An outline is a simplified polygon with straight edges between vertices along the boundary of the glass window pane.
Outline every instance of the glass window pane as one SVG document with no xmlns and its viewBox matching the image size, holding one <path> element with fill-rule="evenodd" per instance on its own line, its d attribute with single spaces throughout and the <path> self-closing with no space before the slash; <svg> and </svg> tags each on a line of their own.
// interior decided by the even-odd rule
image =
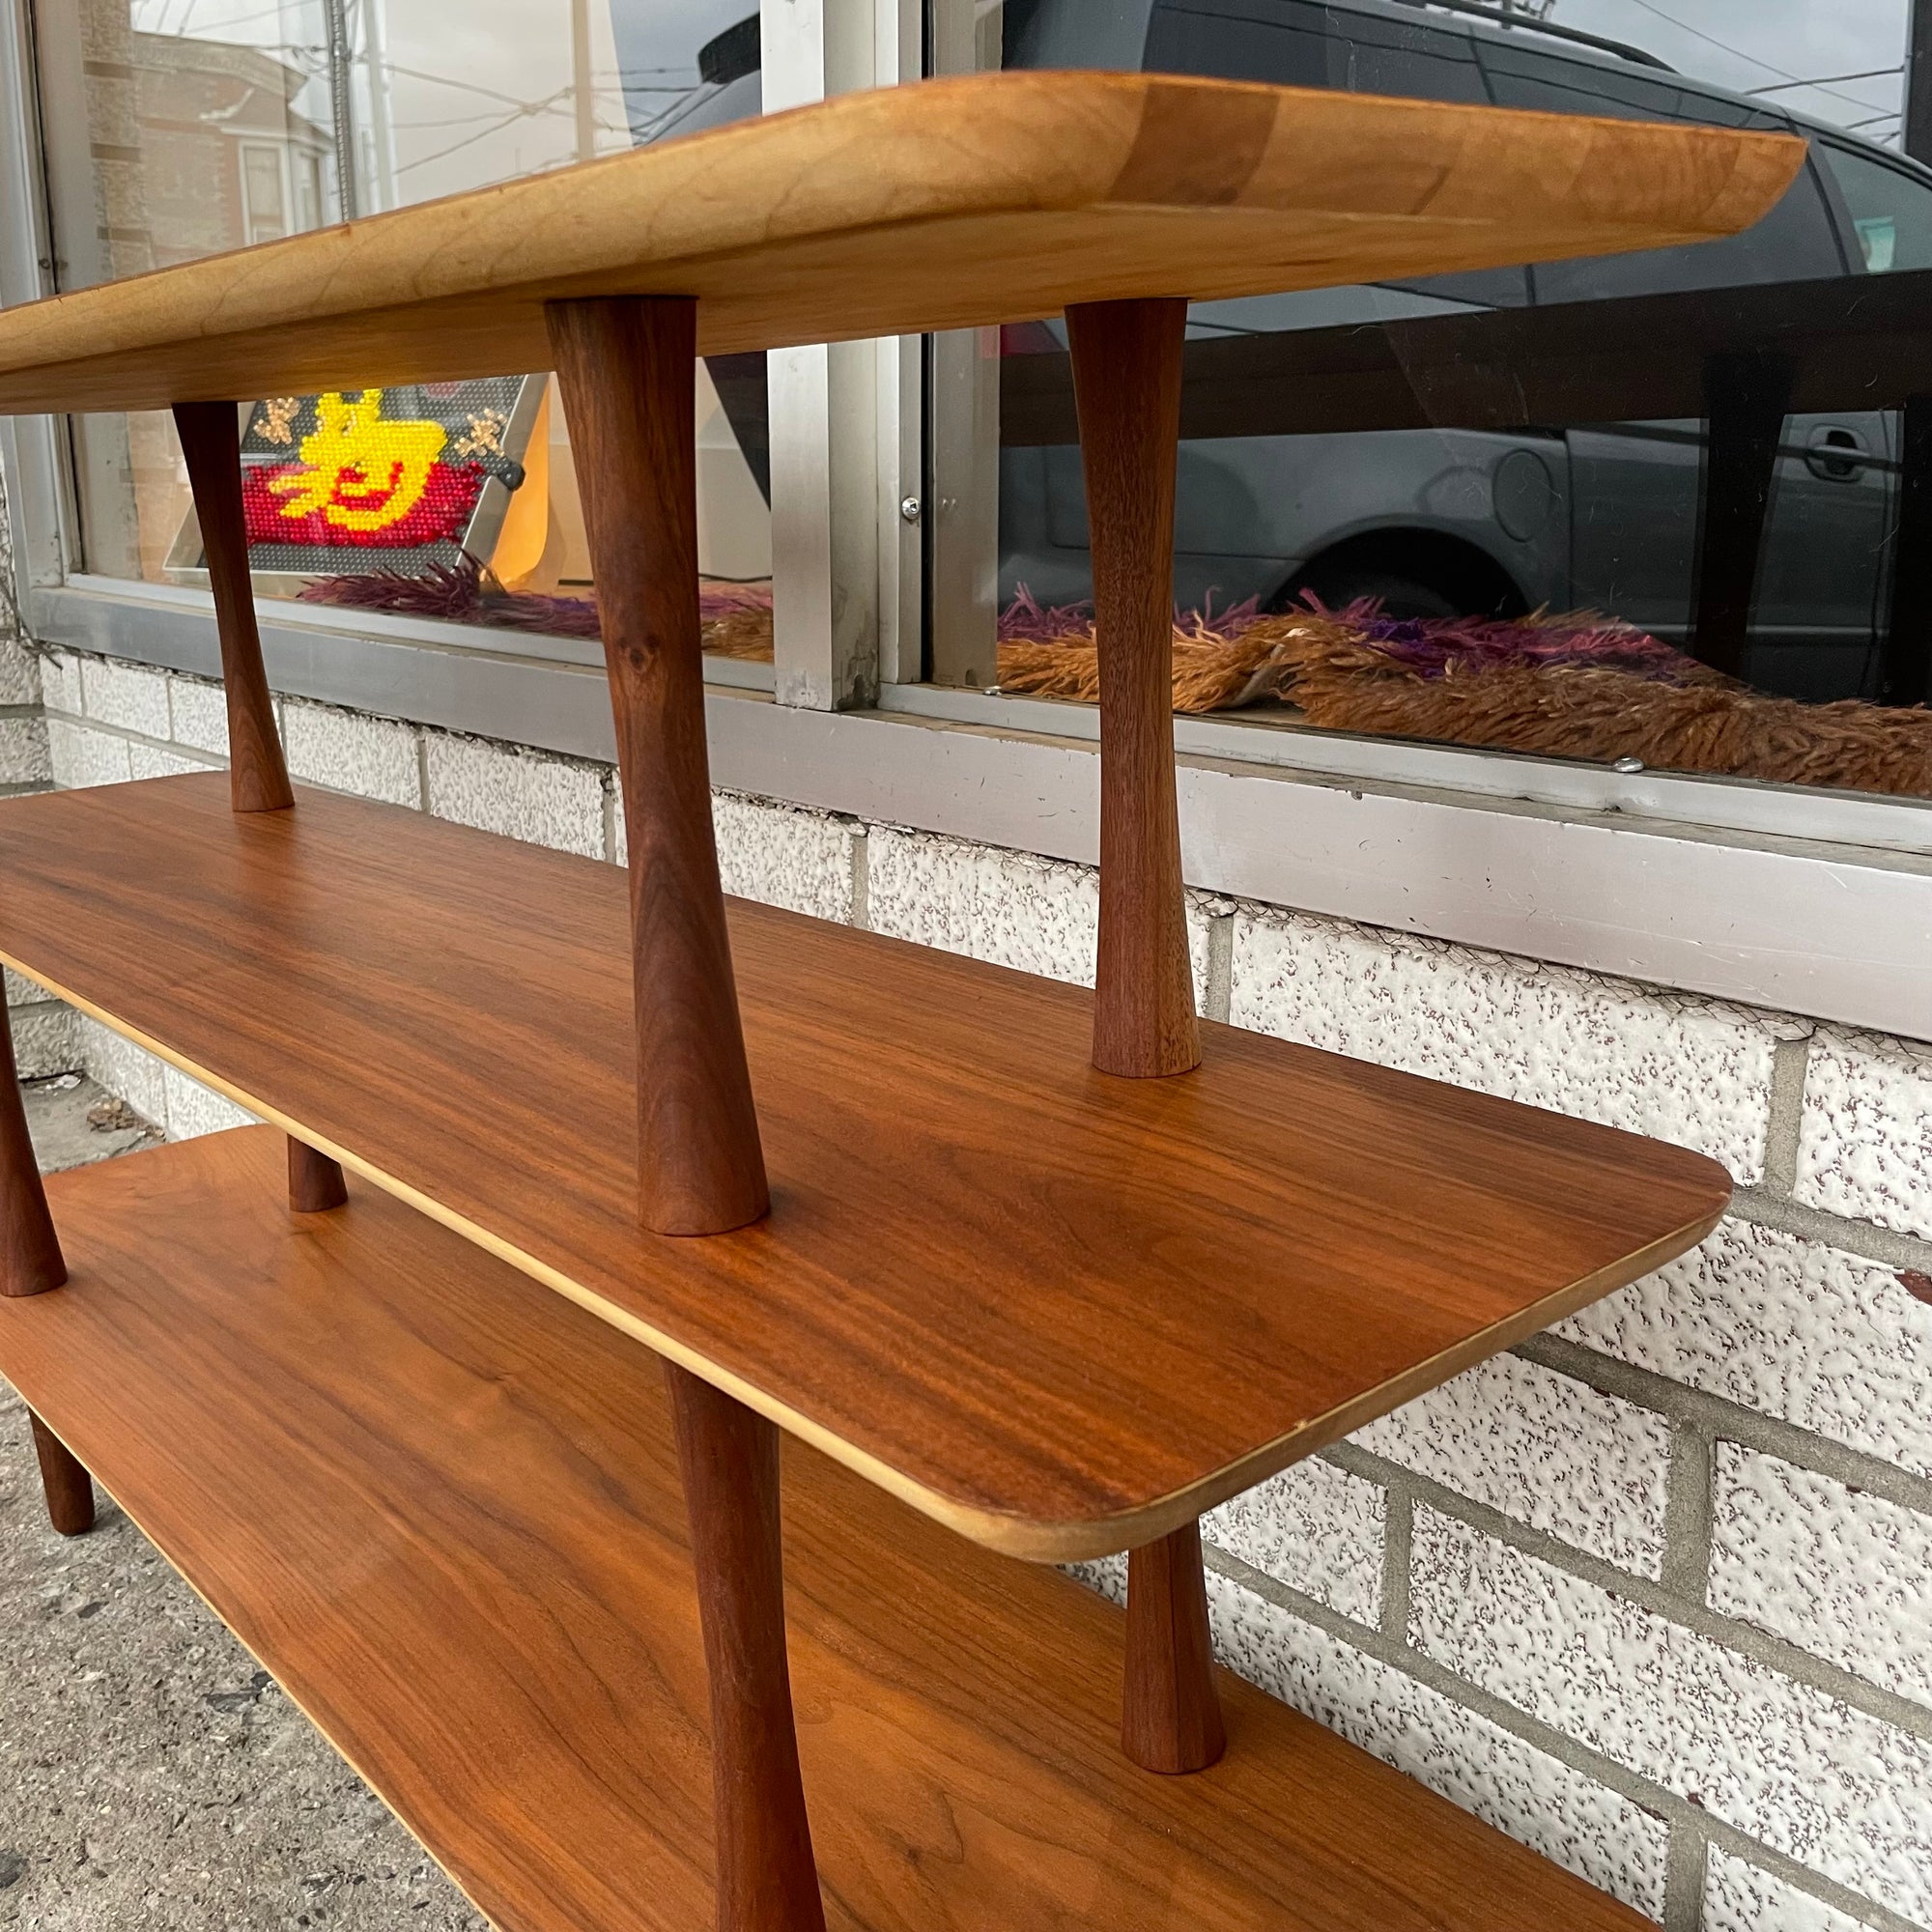
<svg viewBox="0 0 1932 1932">
<path fill-rule="evenodd" d="M 1174 579 L 1181 645 L 1197 668 L 1239 656 L 1256 620 L 1289 619 L 1312 596 L 1331 612 L 1358 604 L 1381 626 L 1420 625 L 1420 652 L 1519 652 L 1533 669 L 1540 633 L 1531 612 L 1599 612 L 1562 630 L 1566 669 L 1602 658 L 1621 674 L 1689 690 L 1709 678 L 1691 646 L 1709 425 L 1636 407 L 1653 388 L 1642 370 L 1590 393 L 1634 420 L 1496 422 L 1463 410 L 1488 311 L 1519 310 L 1510 340 L 1533 349 L 1541 312 L 1602 302 L 1606 346 L 1639 330 L 1676 406 L 1704 392 L 1710 316 L 1774 317 L 1782 285 L 1843 286 L 1850 319 L 1862 274 L 1932 268 L 1932 176 L 1867 137 L 1901 48 L 1854 25 L 1801 49 L 1774 24 L 1727 14 L 1722 46 L 1672 26 L 1667 55 L 1691 72 L 1563 38 L 1564 25 L 1636 43 L 1653 14 L 1624 0 L 1520 4 L 1508 26 L 1409 0 L 1144 0 L 1141 6 L 1007 0 L 1006 65 L 1110 66 L 1575 114 L 1804 132 L 1814 154 L 1775 210 L 1741 235 L 1694 246 L 1194 305 L 1185 393 L 1212 400 L 1232 433 L 1182 440 L 1179 463 Z M 1770 483 L 1749 591 L 1706 596 L 1707 636 L 1741 625 L 1745 687 L 1801 701 L 1880 696 L 1903 443 L 1897 413 L 1851 384 L 1834 411 L 1789 416 L 1761 444 Z M 1053 320 L 1002 331 L 1009 441 L 999 461 L 999 584 L 1009 646 L 1081 636 L 1092 582 L 1079 451 L 1032 443 L 1048 398 L 1064 371 L 1065 327 Z M 1307 431 L 1301 356 L 1330 329 L 1335 366 L 1358 369 L 1359 331 L 1392 323 L 1464 331 L 1442 364 L 1421 332 L 1404 337 L 1390 383 L 1350 376 L 1364 419 Z M 1293 720 L 1294 675 L 1229 679 L 1204 702 Z M 1078 679 L 1041 685 L 1047 660 L 1005 653 L 1000 677 L 1008 689 L 1088 690 Z M 1567 725 L 1566 755 L 1616 757 L 1633 749 L 1586 721 Z M 1644 310 L 1646 301 L 1765 290 L 1759 309 L 1729 294 L 1713 309 Z M 1785 76 L 1879 74 L 1871 86 L 1783 88 Z M 1230 415 L 1233 393 L 1251 399 L 1245 423 Z M 1840 116 L 1829 132 L 1794 109 Z M 1440 719 L 1414 734 L 1457 738 Z"/>
<path fill-rule="evenodd" d="M 1686 247 L 1537 264 L 1529 271 L 1537 301 L 1552 303 L 1830 277 L 1842 273 L 1846 266 L 1818 180 L 1808 165 L 1772 212 L 1755 225 L 1729 239 Z"/>
<path fill-rule="evenodd" d="M 467 0 L 460 31 L 439 0 L 74 0 L 53 13 L 38 52 L 43 102 L 81 101 L 85 116 L 46 114 L 61 286 L 84 286 L 687 133 L 761 110 L 757 19 L 753 0 Z M 568 629 L 594 628 L 589 567 L 565 420 L 546 377 L 512 371 L 485 382 L 245 399 L 245 491 L 258 589 L 267 594 L 328 594 L 376 602 L 384 571 L 433 584 L 435 570 L 491 573 L 453 585 L 450 613 L 501 618 L 504 599 L 577 599 L 551 613 Z M 201 581 L 199 542 L 170 417 L 163 413 L 75 419 L 76 476 L 86 567 L 100 574 L 190 583 Z M 699 370 L 700 564 L 716 576 L 758 582 L 770 570 L 764 473 L 743 454 L 716 387 Z M 753 415 L 740 379 L 737 417 Z"/>
</svg>

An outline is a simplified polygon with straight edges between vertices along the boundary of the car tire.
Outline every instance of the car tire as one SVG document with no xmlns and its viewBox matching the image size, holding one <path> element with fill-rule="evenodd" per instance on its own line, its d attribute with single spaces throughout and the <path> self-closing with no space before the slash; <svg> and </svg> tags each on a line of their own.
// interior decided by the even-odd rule
<svg viewBox="0 0 1932 1932">
<path fill-rule="evenodd" d="M 1312 591 L 1328 610 L 1337 611 L 1367 597 L 1378 600 L 1386 615 L 1396 618 L 1450 618 L 1471 614 L 1463 608 L 1464 602 L 1440 586 L 1395 570 L 1365 565 L 1311 574 L 1286 600 L 1283 608 L 1292 608 L 1304 589 Z"/>
</svg>

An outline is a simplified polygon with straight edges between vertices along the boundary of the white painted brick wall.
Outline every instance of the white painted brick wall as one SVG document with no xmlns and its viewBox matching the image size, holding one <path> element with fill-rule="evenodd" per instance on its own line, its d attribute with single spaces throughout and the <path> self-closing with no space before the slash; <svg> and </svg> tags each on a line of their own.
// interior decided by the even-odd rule
<svg viewBox="0 0 1932 1932">
<path fill-rule="evenodd" d="M 1558 967 L 1316 918 L 1247 907 L 1236 918 L 1231 1016 L 1236 1023 L 1337 1052 L 1695 1148 L 1723 1162 L 1742 1185 L 1761 1179 L 1775 1047 L 1794 1025 L 1683 995 L 1668 995 Z"/>
<path fill-rule="evenodd" d="M 1719 1442 L 1715 1462 L 1713 1539 L 1709 1597 L 1710 1606 L 1756 1625 L 1885 1688 L 1932 1707 L 1932 1517 L 1737 1444 Z"/>
<path fill-rule="evenodd" d="M 722 791 L 714 796 L 713 814 L 723 888 L 727 894 L 846 924 L 852 919 L 854 894 L 854 831 L 849 822 L 825 813 L 777 806 Z"/>
<path fill-rule="evenodd" d="M 33 1005 L 8 1008 L 17 1069 L 22 1079 L 38 1079 L 74 1071 L 81 1062 L 76 1028 L 78 1016 L 64 1005 L 43 1001 Z"/>
<path fill-rule="evenodd" d="M 47 724 L 38 717 L 17 716 L 0 719 L 0 785 L 44 784 L 52 775 Z"/>
<path fill-rule="evenodd" d="M 1425 1655 L 1549 1727 L 1656 1782 L 1776 1850 L 1921 1923 L 1932 1908 L 1932 1745 L 1764 1667 L 1737 1651 L 1425 1507 L 1413 1525 L 1411 1638 Z"/>
<path fill-rule="evenodd" d="M 164 1127 L 167 1123 L 168 1098 L 167 1069 L 163 1062 L 89 1016 L 77 1016 L 81 1064 L 87 1072 L 103 1087 L 122 1097 L 144 1118 Z"/>
<path fill-rule="evenodd" d="M 85 715 L 100 723 L 156 739 L 166 740 L 170 734 L 167 676 L 161 672 L 105 659 L 86 658 L 80 668 Z"/>
<path fill-rule="evenodd" d="M 1584 1775 L 1427 1686 L 1282 1610 L 1228 1577 L 1209 1576 L 1210 1607 L 1217 1652 L 1245 1676 L 1386 1762 L 1407 1773 L 1575 1872 L 1655 1917 L 1662 1916 L 1667 1836 L 1661 1820 Z"/>
<path fill-rule="evenodd" d="M 253 1123 L 258 1118 L 216 1092 L 188 1077 L 171 1065 L 163 1068 L 164 1107 L 162 1121 L 171 1139 L 184 1140 Z"/>
<path fill-rule="evenodd" d="M 1791 1234 L 1732 1220 L 1724 1223 L 1698 1250 L 1564 1322 L 1556 1331 L 1673 1380 L 1719 1396 L 1923 1475 L 1932 1476 L 1932 1306 L 1915 1296 L 1897 1268 Z"/>
<path fill-rule="evenodd" d="M 1209 1514 L 1201 1523 L 1204 1537 L 1247 1565 L 1311 1596 L 1357 1623 L 1374 1624 L 1380 1617 L 1386 1508 L 1384 1491 L 1320 1459 L 1294 1465 Z"/>
<path fill-rule="evenodd" d="M 222 686 L 185 677 L 171 678 L 169 696 L 170 736 L 177 742 L 224 759 L 229 755 L 229 746 L 226 699 Z"/>
<path fill-rule="evenodd" d="M 427 809 L 439 817 L 587 857 L 606 856 L 605 778 L 597 769 L 473 739 L 436 733 L 426 735 Z"/>
<path fill-rule="evenodd" d="M 50 716 L 46 724 L 53 782 L 63 789 L 127 781 L 131 779 L 130 739 Z"/>
<path fill-rule="evenodd" d="M 36 659 L 23 643 L 12 638 L 0 637 L 0 705 L 39 705 L 43 700 L 39 668 Z"/>
<path fill-rule="evenodd" d="M 1356 1444 L 1613 1563 L 1654 1577 L 1661 1573 L 1670 1450 L 1670 1427 L 1662 1417 L 1533 1363 L 1506 1354 L 1488 1361 L 1354 1435 Z"/>
<path fill-rule="evenodd" d="M 317 704 L 289 699 L 280 709 L 287 766 L 293 779 L 413 809 L 422 807 L 418 731 L 393 721 Z"/>
<path fill-rule="evenodd" d="M 891 826 L 872 826 L 867 835 L 868 923 L 870 930 L 1088 987 L 1094 983 L 1097 955 L 1098 884 L 1096 869 Z M 1198 1009 L 1206 1009 L 1209 923 L 1221 902 L 1190 892 L 1187 908 L 1189 950 Z"/>
<path fill-rule="evenodd" d="M 1098 911 L 1097 878 L 1089 868 L 892 827 L 876 827 L 867 835 L 868 904 L 872 930 L 1063 980 L 1092 985 L 1094 972 Z"/>
<path fill-rule="evenodd" d="M 1710 1852 L 1704 1898 L 1702 1932 L 1857 1932 L 1861 1921 L 1798 1890 L 1795 1887 L 1714 1846 Z"/>
<path fill-rule="evenodd" d="M 1820 1030 L 1807 1062 L 1795 1193 L 1801 1203 L 1918 1236 L 1932 1236 L 1932 1047 L 1829 1028 Z"/>
<path fill-rule="evenodd" d="M 43 702 L 48 710 L 78 716 L 84 711 L 81 684 L 81 658 L 72 653 L 56 651 L 46 654 L 41 662 Z"/>
<path fill-rule="evenodd" d="M 128 746 L 130 777 L 136 780 L 171 776 L 209 768 L 208 759 L 184 754 L 159 746 L 153 746 L 137 740 L 130 740 Z"/>
</svg>

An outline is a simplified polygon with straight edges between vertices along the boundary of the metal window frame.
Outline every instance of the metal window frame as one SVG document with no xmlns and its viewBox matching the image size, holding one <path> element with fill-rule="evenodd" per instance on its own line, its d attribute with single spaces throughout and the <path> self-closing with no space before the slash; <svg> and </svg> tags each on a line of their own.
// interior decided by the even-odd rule
<svg viewBox="0 0 1932 1932">
<path fill-rule="evenodd" d="M 1653 774 L 1219 720 L 1177 721 L 1186 876 L 1196 887 L 1909 1036 L 1932 1037 L 1932 805 Z M 714 776 L 719 784 L 854 816 L 1091 864 L 1098 853 L 1096 727 L 1091 708 L 922 685 L 923 528 L 900 514 L 901 498 L 923 495 L 923 346 L 916 340 L 865 345 L 866 435 L 845 444 L 845 477 L 784 546 L 775 667 L 706 661 Z M 614 753 L 601 658 L 594 644 L 355 612 L 264 604 L 263 636 L 271 681 L 287 694 L 604 761 Z M 63 424 L 45 417 L 0 421 L 0 450 L 21 602 L 31 634 L 44 642 L 213 677 L 220 661 L 206 593 L 73 573 Z M 45 190 L 31 92 L 29 0 L 0 0 L 0 303 L 45 292 Z M 874 80 L 916 72 L 923 60 L 921 0 L 766 0 L 805 41 L 801 85 L 839 80 L 868 30 Z M 834 474 L 832 359 L 821 394 L 792 430 L 797 466 Z M 873 652 L 876 702 L 841 711 L 833 645 Z M 862 614 L 835 632 L 833 587 Z M 869 547 L 871 562 L 856 583 L 842 559 Z M 873 474 L 854 465 L 852 442 L 872 451 Z"/>
</svg>

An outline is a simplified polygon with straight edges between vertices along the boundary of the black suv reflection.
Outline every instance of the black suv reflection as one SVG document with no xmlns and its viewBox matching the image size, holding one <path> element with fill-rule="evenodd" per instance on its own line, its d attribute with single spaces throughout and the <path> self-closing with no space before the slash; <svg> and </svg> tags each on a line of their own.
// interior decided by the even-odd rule
<svg viewBox="0 0 1932 1932">
<path fill-rule="evenodd" d="M 1008 66 L 1131 68 L 1518 107 L 1801 132 L 1812 142 L 1809 161 L 1776 210 L 1749 232 L 1702 245 L 1406 282 L 1197 304 L 1189 327 L 1194 336 L 1297 329 L 1485 307 L 1546 304 L 1932 267 L 1932 171 L 1858 137 L 1674 73 L 1639 51 L 1551 30 L 1489 24 L 1463 0 L 1453 14 L 1379 0 L 1007 0 Z M 1690 612 L 1701 427 L 1695 420 L 1501 433 L 1425 430 L 1186 441 L 1180 450 L 1175 596 L 1185 608 L 1255 598 L 1277 607 L 1309 587 L 1332 604 L 1369 593 L 1408 614 L 1587 607 L 1612 612 L 1667 638 L 1682 639 Z M 1876 694 L 1878 635 L 1898 454 L 1895 416 L 1872 412 L 1789 418 L 1769 522 L 1747 670 L 1757 686 L 1812 698 Z M 1001 465 L 1001 588 L 1057 604 L 1090 594 L 1085 510 L 1077 449 L 1006 448 Z M 1007 331 L 1009 353 L 1063 346 L 1058 324 Z"/>
</svg>

